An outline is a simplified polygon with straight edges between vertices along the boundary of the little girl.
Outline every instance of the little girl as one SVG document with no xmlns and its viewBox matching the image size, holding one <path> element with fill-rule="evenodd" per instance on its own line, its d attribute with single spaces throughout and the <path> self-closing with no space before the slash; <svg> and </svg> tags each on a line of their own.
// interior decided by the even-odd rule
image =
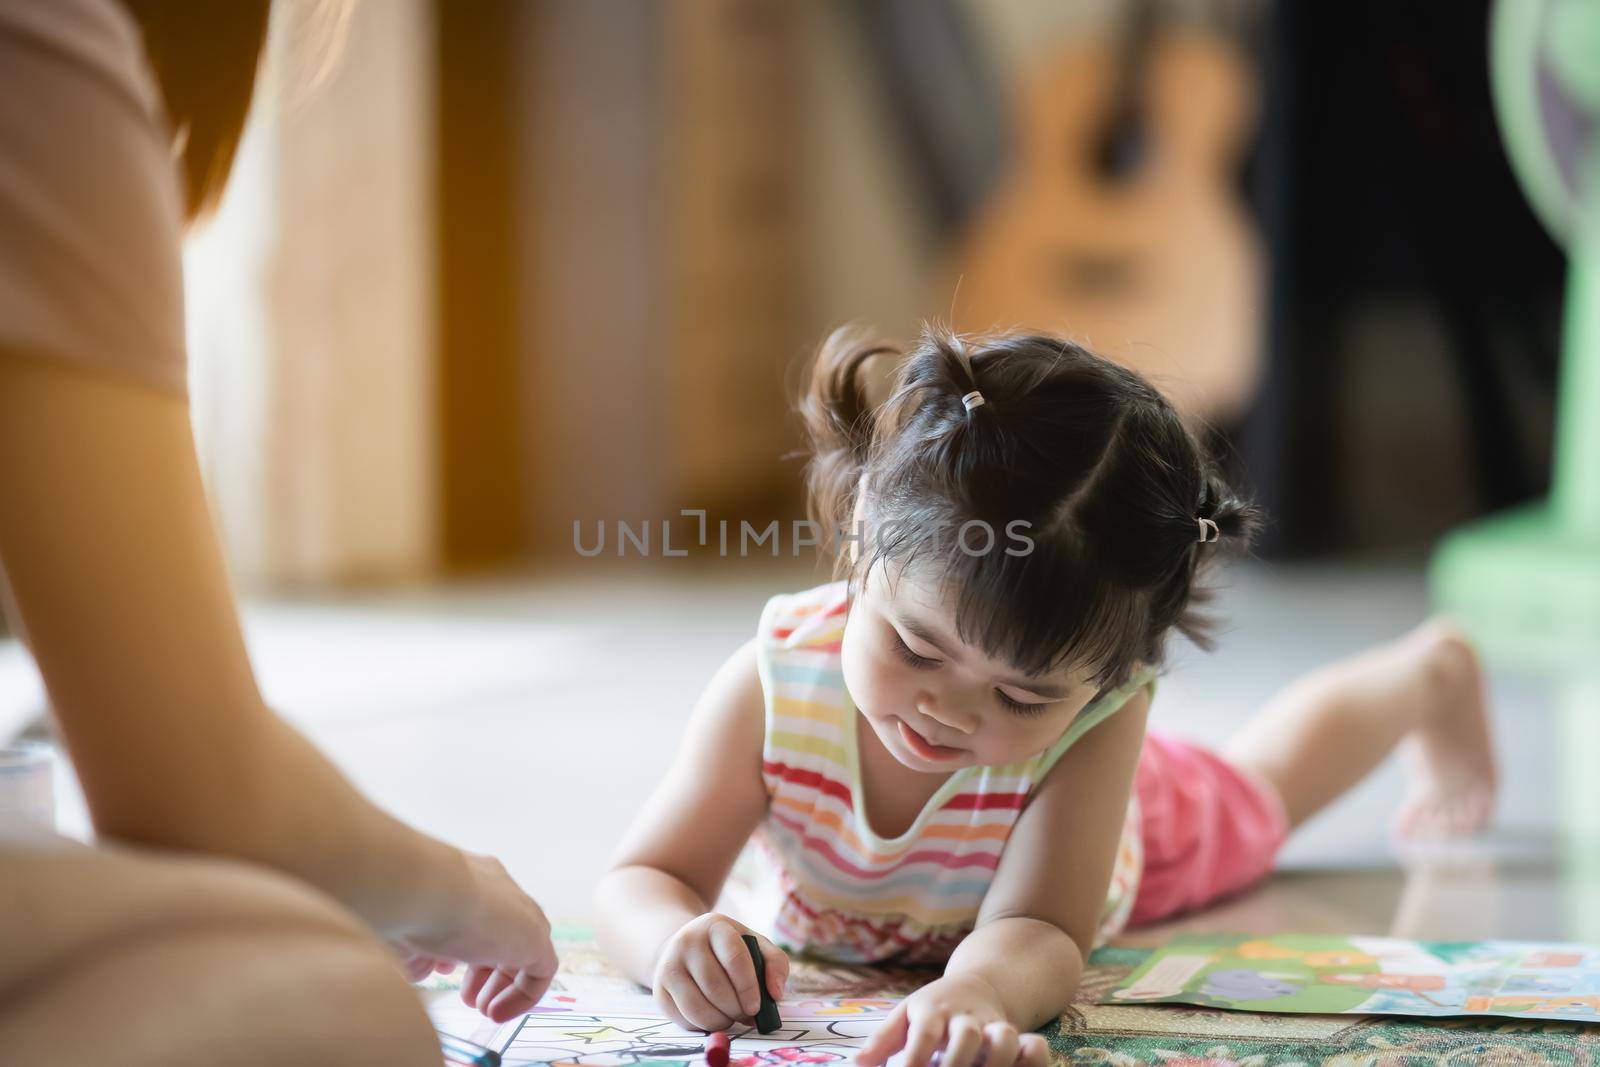
<svg viewBox="0 0 1600 1067">
<path fill-rule="evenodd" d="M 1488 820 L 1496 784 L 1480 673 L 1472 648 L 1446 624 L 1432 621 L 1402 639 L 1297 681 L 1219 754 L 1145 729 L 1168 632 L 1205 641 L 1196 577 L 1220 549 L 1244 544 L 1255 514 L 1225 486 L 1169 403 L 1139 376 L 1058 337 L 1013 335 L 972 341 L 930 332 L 910 354 L 841 330 L 818 353 L 801 407 L 813 448 L 808 476 L 814 520 L 844 534 L 837 563 L 844 580 L 769 601 L 756 633 L 711 680 L 671 773 L 639 816 L 597 892 L 598 933 L 605 950 L 681 1024 L 712 1031 L 753 1015 L 760 1004 L 756 974 L 740 934 L 760 936 L 770 994 L 781 997 L 789 969 L 785 949 L 843 961 L 942 963 L 944 975 L 905 1000 L 863 1048 L 858 1062 L 878 1066 L 903 1048 L 905 1067 L 924 1067 L 937 1049 L 945 1067 L 1043 1067 L 1048 1052 L 1036 1029 L 1069 1003 L 1091 947 L 1117 930 L 1203 906 L 1264 877 L 1289 832 L 1372 770 L 1403 739 L 1415 760 L 1414 790 L 1396 821 L 1403 834 L 1469 833 Z M 865 365 L 877 356 L 898 358 L 892 396 L 876 409 L 865 401 Z M 745 896 L 739 918 L 712 909 L 751 839 L 728 897 Z"/>
</svg>

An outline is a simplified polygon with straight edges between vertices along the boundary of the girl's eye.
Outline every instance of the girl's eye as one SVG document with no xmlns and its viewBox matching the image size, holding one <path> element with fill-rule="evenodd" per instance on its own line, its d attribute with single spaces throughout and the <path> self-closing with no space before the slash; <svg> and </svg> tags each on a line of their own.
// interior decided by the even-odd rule
<svg viewBox="0 0 1600 1067">
<path fill-rule="evenodd" d="M 897 655 L 910 666 L 922 669 L 930 669 L 938 666 L 940 661 L 919 655 L 910 649 L 898 632 L 892 630 L 894 637 L 894 649 Z"/>
<path fill-rule="evenodd" d="M 1013 713 L 1025 717 L 1033 717 L 1043 714 L 1048 707 L 1047 703 L 1023 703 L 1013 699 L 997 688 L 995 692 L 1002 706 Z"/>
</svg>

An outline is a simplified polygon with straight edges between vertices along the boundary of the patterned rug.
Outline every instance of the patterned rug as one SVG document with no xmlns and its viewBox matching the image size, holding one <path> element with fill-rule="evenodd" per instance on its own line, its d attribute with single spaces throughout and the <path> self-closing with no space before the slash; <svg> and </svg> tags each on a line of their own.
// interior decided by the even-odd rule
<svg viewBox="0 0 1600 1067">
<path fill-rule="evenodd" d="M 1109 947 L 1094 952 L 1073 1006 L 1044 1031 L 1060 1061 L 1068 1064 L 1157 1065 L 1164 1067 L 1292 1067 L 1299 1064 L 1332 1064 L 1341 1067 L 1421 1067 L 1425 1065 L 1503 1065 L 1600 1067 L 1600 1027 L 1574 1023 L 1484 1019 L 1428 1020 L 1367 1016 L 1268 1015 L 1173 1005 L 1099 1005 L 1094 1003 L 1146 959 L 1150 950 Z M 797 960 L 790 980 L 791 993 L 832 996 L 904 996 L 937 975 L 927 970 L 847 967 Z M 566 922 L 556 932 L 564 973 L 591 979 L 620 979 L 594 945 L 588 926 Z"/>
</svg>

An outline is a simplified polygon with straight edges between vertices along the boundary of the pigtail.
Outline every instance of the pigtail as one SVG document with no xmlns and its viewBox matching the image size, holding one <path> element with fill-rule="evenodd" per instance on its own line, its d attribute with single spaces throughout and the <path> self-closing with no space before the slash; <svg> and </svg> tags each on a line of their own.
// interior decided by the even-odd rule
<svg viewBox="0 0 1600 1067">
<path fill-rule="evenodd" d="M 878 356 L 901 357 L 901 349 L 859 327 L 847 326 L 835 330 L 820 347 L 810 365 L 806 384 L 797 405 L 808 444 L 809 458 L 806 473 L 809 518 L 829 537 L 849 523 L 854 507 L 856 490 L 870 450 L 874 428 L 874 412 L 861 376 L 865 363 Z"/>
<path fill-rule="evenodd" d="M 1211 462 L 1202 458 L 1201 487 L 1196 509 L 1196 517 L 1215 524 L 1217 535 L 1214 540 L 1201 541 L 1197 538 L 1189 557 L 1171 581 L 1167 599 L 1176 610 L 1175 628 L 1202 650 L 1209 651 L 1215 646 L 1214 634 L 1219 620 L 1208 609 L 1215 599 L 1215 591 L 1204 581 L 1217 557 L 1217 549 L 1240 553 L 1247 548 L 1260 523 L 1260 511 L 1254 504 L 1237 494 L 1223 479 Z"/>
<path fill-rule="evenodd" d="M 920 481 L 944 497 L 982 512 L 981 498 L 997 486 L 985 472 L 1004 466 L 999 450 L 1005 447 L 994 422 L 997 412 L 1005 407 L 1007 383 L 990 382 L 980 387 L 981 367 L 976 366 L 962 338 L 946 329 L 926 325 L 918 343 L 902 363 L 894 391 L 879 412 L 876 429 L 881 446 L 876 459 L 891 469 L 918 469 Z"/>
<path fill-rule="evenodd" d="M 1205 463 L 1202 470 L 1200 499 L 1197 503 L 1197 516 L 1216 524 L 1219 536 L 1213 544 L 1226 546 L 1231 550 L 1244 550 L 1260 527 L 1260 511 L 1254 504 L 1235 493 L 1221 477 L 1212 464 Z"/>
</svg>

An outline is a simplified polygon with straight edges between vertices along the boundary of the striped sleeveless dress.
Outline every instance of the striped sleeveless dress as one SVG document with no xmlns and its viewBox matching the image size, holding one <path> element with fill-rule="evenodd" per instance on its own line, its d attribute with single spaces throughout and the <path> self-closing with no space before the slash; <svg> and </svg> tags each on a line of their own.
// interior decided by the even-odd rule
<svg viewBox="0 0 1600 1067">
<path fill-rule="evenodd" d="M 790 951 L 847 963 L 942 963 L 972 928 L 1010 833 L 1031 792 L 1067 748 L 1152 681 L 1148 673 L 1096 699 L 1048 751 L 1016 764 L 962 768 L 953 773 L 904 834 L 891 840 L 877 836 L 868 825 L 861 793 L 855 708 L 844 685 L 840 651 L 849 600 L 844 582 L 769 600 L 759 625 L 758 666 L 765 699 L 764 779 L 769 799 L 768 812 L 736 869 L 724 906 Z M 1138 803 L 1131 799 L 1101 923 L 1101 940 L 1124 927 L 1134 902 L 1142 861 Z"/>
</svg>

